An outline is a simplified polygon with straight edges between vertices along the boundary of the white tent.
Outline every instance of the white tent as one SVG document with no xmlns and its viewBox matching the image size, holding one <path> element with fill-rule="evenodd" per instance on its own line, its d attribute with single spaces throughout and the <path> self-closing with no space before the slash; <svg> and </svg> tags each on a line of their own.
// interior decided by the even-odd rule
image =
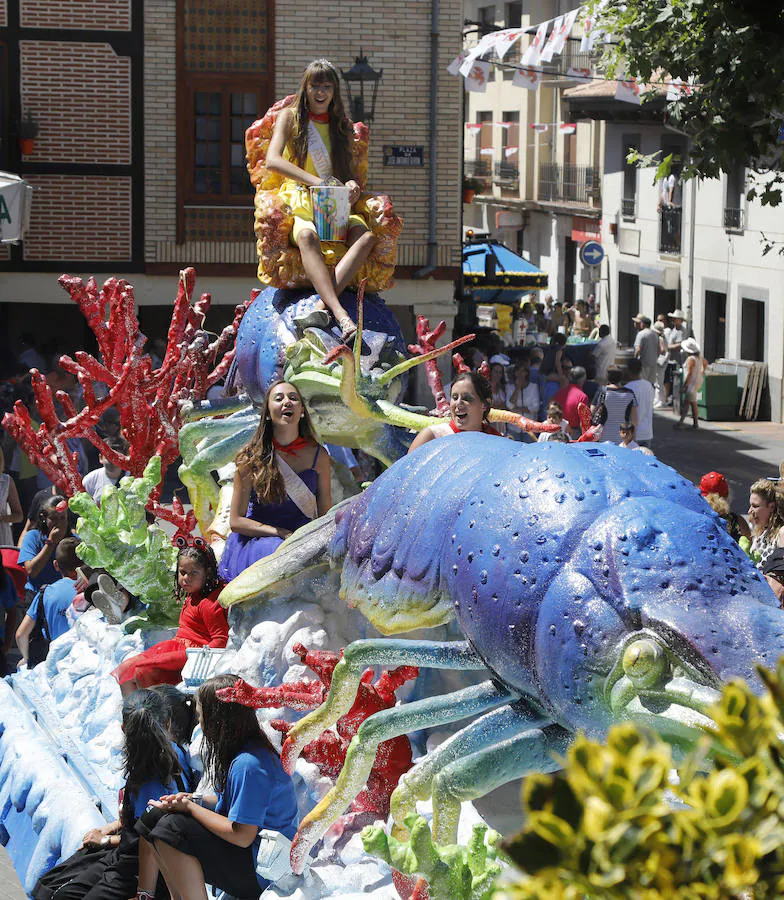
<svg viewBox="0 0 784 900">
<path fill-rule="evenodd" d="M 5 172 L 0 172 L 0 244 L 13 243 L 18 243 L 29 226 L 30 210 L 33 190 L 32 186 L 17 175 Z"/>
</svg>

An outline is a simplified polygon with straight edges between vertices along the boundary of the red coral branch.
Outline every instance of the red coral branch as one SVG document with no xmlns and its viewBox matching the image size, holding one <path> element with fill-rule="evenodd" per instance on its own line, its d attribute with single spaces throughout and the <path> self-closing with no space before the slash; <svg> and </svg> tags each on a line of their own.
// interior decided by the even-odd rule
<svg viewBox="0 0 784 900">
<path fill-rule="evenodd" d="M 344 763 L 349 742 L 365 719 L 380 710 L 393 707 L 396 701 L 395 691 L 406 682 L 418 677 L 417 667 L 403 666 L 383 673 L 374 684 L 374 670 L 368 669 L 363 675 L 354 705 L 336 724 L 336 733 L 328 731 L 305 747 L 302 756 L 318 767 L 321 774 L 336 779 Z M 293 650 L 318 677 L 319 681 L 305 680 L 268 688 L 253 688 L 240 678 L 233 686 L 217 691 L 221 700 L 235 702 L 254 708 L 286 707 L 300 711 L 317 708 L 326 698 L 334 669 L 340 657 L 328 651 L 309 651 L 303 644 L 295 644 Z M 385 818 L 389 812 L 389 799 L 401 776 L 412 764 L 411 747 L 407 737 L 402 736 L 380 743 L 372 770 L 365 787 L 355 799 L 349 811 L 351 827 L 367 823 L 369 815 Z M 272 726 L 285 735 L 291 726 L 286 722 L 274 719 Z"/>
<path fill-rule="evenodd" d="M 436 342 L 443 334 L 446 328 L 446 324 L 443 320 L 431 331 L 429 319 L 421 315 L 417 315 L 417 343 L 408 345 L 409 352 L 418 356 L 423 356 L 436 350 Z M 436 403 L 435 416 L 446 416 L 449 411 L 449 402 L 445 395 L 442 378 L 436 359 L 430 359 L 424 363 L 428 385 Z M 455 340 L 441 348 L 441 353 L 447 353 L 451 350 L 474 339 L 475 334 L 469 334 Z"/>
<path fill-rule="evenodd" d="M 142 334 L 135 311 L 134 288 L 126 281 L 110 277 L 99 291 L 94 277 L 85 282 L 78 278 L 64 274 L 58 281 L 81 311 L 97 340 L 100 359 L 82 351 L 61 358 L 60 367 L 75 377 L 83 389 L 85 406 L 79 411 L 63 391 L 54 395 L 46 379 L 33 369 L 33 388 L 41 424 L 36 432 L 25 407 L 20 403 L 4 417 L 3 425 L 31 459 L 67 497 L 83 489 L 74 454 L 67 447 L 66 440 L 86 438 L 110 461 L 139 478 L 153 455 L 161 456 L 161 479 L 177 456 L 181 401 L 204 399 L 207 390 L 226 374 L 234 355 L 234 337 L 252 298 L 236 307 L 233 322 L 213 342 L 202 328 L 212 300 L 208 293 L 192 304 L 196 273 L 192 267 L 181 272 L 169 327 L 166 351 L 161 366 L 155 370 L 150 355 L 143 351 L 147 338 Z M 109 448 L 94 429 L 102 414 L 113 405 L 119 411 L 122 432 L 130 445 L 127 456 Z M 176 505 L 170 510 L 160 504 L 158 496 L 152 496 L 147 508 L 189 534 L 195 526 L 195 518 Z M 100 400 L 96 397 L 95 382 L 106 386 L 106 394 Z M 66 418 L 59 419 L 54 400 L 58 400 Z"/>
</svg>

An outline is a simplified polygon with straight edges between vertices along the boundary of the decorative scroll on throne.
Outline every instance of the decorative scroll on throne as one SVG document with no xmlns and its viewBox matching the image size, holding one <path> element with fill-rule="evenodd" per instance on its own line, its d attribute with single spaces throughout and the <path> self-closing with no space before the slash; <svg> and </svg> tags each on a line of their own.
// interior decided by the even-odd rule
<svg viewBox="0 0 784 900">
<path fill-rule="evenodd" d="M 247 129 L 245 139 L 250 178 L 255 190 L 255 230 L 259 260 L 258 278 L 265 284 L 280 288 L 300 288 L 311 284 L 303 268 L 299 250 L 290 240 L 294 219 L 291 209 L 277 193 L 285 178 L 265 167 L 266 157 L 277 116 L 294 99 L 292 95 L 277 102 L 258 120 Z M 367 291 L 380 292 L 392 285 L 396 263 L 397 243 L 403 222 L 395 213 L 389 196 L 362 193 L 352 211 L 364 217 L 377 242 L 365 264 L 357 274 L 353 286 L 357 287 L 363 278 L 368 278 Z M 367 155 L 369 139 L 368 128 L 362 123 L 355 123 L 353 148 L 355 178 L 364 192 L 368 169 Z M 335 266 L 346 251 L 346 245 L 339 242 L 321 242 L 326 265 Z"/>
</svg>

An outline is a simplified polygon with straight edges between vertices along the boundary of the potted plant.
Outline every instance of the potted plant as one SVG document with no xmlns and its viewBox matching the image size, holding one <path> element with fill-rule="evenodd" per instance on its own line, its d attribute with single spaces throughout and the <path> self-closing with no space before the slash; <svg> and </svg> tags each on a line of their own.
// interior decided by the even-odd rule
<svg viewBox="0 0 784 900">
<path fill-rule="evenodd" d="M 29 111 L 25 115 L 21 120 L 19 126 L 19 141 L 20 149 L 23 155 L 31 155 L 34 149 L 34 142 L 39 132 L 39 124 Z"/>
<path fill-rule="evenodd" d="M 485 186 L 483 182 L 479 179 L 474 177 L 464 176 L 462 185 L 463 193 L 463 203 L 472 203 L 475 194 L 484 190 Z"/>
</svg>

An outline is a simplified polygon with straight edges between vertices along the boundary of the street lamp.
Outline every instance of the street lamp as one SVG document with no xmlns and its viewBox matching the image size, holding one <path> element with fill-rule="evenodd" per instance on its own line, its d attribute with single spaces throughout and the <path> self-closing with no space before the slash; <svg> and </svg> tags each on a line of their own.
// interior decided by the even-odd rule
<svg viewBox="0 0 784 900">
<path fill-rule="evenodd" d="M 351 115 L 354 122 L 362 121 L 366 123 L 373 121 L 378 87 L 383 74 L 383 70 L 376 72 L 369 64 L 367 59 L 360 48 L 360 55 L 356 57 L 354 65 L 347 71 L 341 70 L 341 75 L 346 85 Z M 367 84 L 370 105 L 368 110 L 365 105 L 365 90 Z"/>
</svg>

